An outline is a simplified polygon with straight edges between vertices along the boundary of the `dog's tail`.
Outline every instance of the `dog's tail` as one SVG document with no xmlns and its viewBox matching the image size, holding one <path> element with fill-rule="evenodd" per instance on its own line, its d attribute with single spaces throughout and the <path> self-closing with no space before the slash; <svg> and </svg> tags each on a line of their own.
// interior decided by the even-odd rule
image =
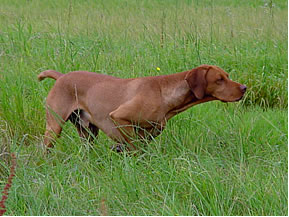
<svg viewBox="0 0 289 217">
<path fill-rule="evenodd" d="M 38 76 L 38 80 L 41 81 L 48 77 L 48 78 L 52 78 L 52 79 L 56 80 L 63 75 L 62 73 L 52 70 L 48 70 L 41 72 Z"/>
</svg>

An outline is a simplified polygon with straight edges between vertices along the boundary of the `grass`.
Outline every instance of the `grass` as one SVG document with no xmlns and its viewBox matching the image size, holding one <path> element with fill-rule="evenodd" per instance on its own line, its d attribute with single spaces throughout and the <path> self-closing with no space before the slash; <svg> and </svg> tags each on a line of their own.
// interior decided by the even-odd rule
<svg viewBox="0 0 289 217">
<path fill-rule="evenodd" d="M 0 183 L 0 189 L 4 189 L 9 173 L 9 152 L 17 152 L 16 174 L 6 205 L 8 215 L 239 215 L 286 215 L 288 211 L 288 160 L 287 139 L 288 135 L 287 58 L 287 1 L 230 1 L 226 0 L 210 1 L 115 1 L 52 1 L 0 0 Z M 44 99 L 55 81 L 47 80 L 38 84 L 37 75 L 43 70 L 54 69 L 64 73 L 75 70 L 85 70 L 118 76 L 123 78 L 173 73 L 187 70 L 204 63 L 218 65 L 227 71 L 233 79 L 248 85 L 248 92 L 243 102 L 228 104 L 213 102 L 197 106 L 173 118 L 166 129 L 156 140 L 142 147 L 144 153 L 134 157 L 115 153 L 108 148 L 114 143 L 102 133 L 93 146 L 78 137 L 76 130 L 68 122 L 51 155 L 44 155 L 42 146 L 45 123 Z"/>
</svg>

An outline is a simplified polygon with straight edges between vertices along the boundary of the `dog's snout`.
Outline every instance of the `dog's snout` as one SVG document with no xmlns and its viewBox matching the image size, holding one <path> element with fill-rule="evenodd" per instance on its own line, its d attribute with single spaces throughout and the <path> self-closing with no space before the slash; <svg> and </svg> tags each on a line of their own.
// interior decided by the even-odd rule
<svg viewBox="0 0 289 217">
<path fill-rule="evenodd" d="M 247 88 L 245 85 L 241 85 L 240 88 L 242 93 L 245 93 Z"/>
</svg>

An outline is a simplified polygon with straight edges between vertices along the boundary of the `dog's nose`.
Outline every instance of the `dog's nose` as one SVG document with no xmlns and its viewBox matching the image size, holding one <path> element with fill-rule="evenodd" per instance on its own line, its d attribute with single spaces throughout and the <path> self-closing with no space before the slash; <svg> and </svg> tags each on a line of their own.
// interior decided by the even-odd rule
<svg viewBox="0 0 289 217">
<path fill-rule="evenodd" d="M 245 85 L 241 85 L 240 88 L 242 93 L 245 93 L 247 88 Z"/>
</svg>

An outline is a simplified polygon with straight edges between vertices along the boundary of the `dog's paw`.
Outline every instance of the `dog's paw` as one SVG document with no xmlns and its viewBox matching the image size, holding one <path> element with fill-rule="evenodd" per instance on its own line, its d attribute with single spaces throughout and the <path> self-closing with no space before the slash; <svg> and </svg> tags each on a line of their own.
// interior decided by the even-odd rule
<svg viewBox="0 0 289 217">
<path fill-rule="evenodd" d="M 118 144 L 114 144 L 116 145 L 111 146 L 111 150 L 116 151 L 118 153 L 119 153 L 123 152 L 125 148 L 124 147 L 122 144 L 116 143 Z"/>
</svg>

